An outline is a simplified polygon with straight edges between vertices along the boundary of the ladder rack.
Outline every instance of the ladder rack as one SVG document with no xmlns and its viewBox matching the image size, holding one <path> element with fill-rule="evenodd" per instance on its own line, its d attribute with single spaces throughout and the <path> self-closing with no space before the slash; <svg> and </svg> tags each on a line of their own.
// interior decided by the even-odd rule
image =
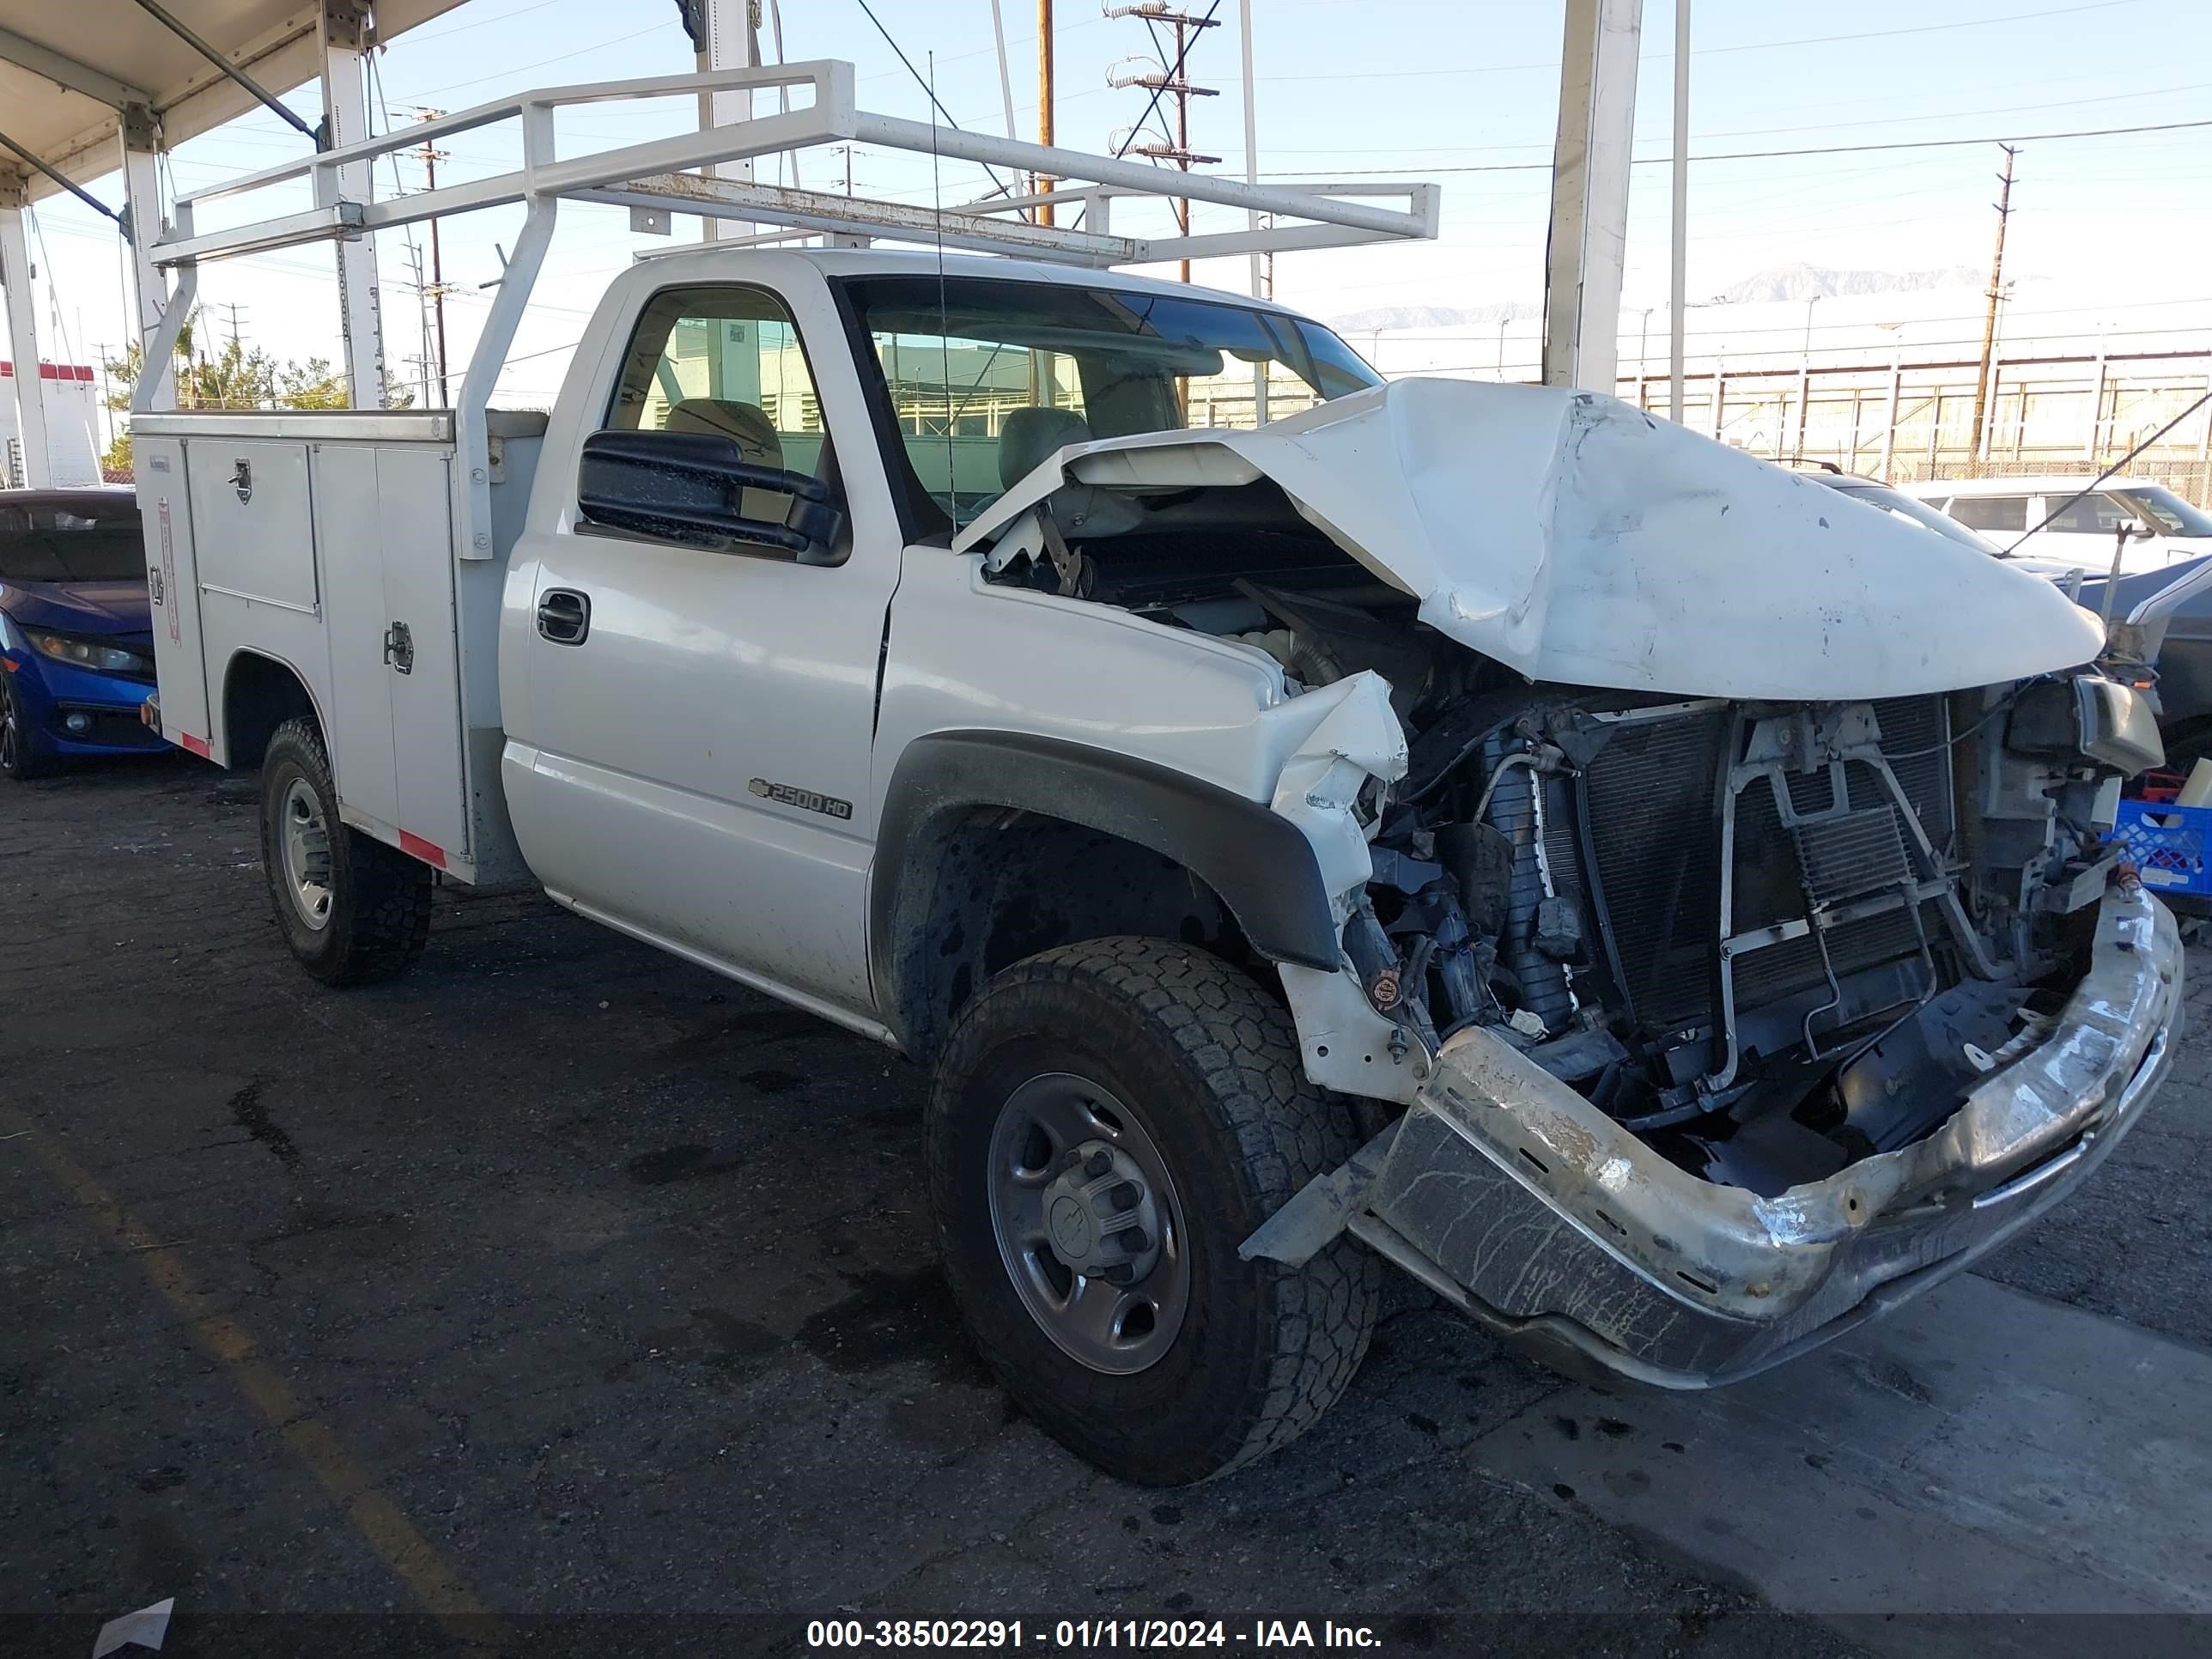
<svg viewBox="0 0 2212 1659">
<path fill-rule="evenodd" d="M 174 288 L 145 347 L 148 362 L 167 362 L 194 303 L 200 263 L 362 234 L 455 214 L 522 203 L 526 216 L 463 377 L 453 413 L 458 452 L 453 519 L 460 558 L 492 556 L 486 409 L 544 261 L 561 199 L 650 208 L 777 228 L 735 246 L 821 234 L 850 244 L 881 240 L 1014 255 L 1097 268 L 1436 237 L 1440 196 L 1433 184 L 1395 183 L 1267 187 L 1021 142 L 858 109 L 851 63 L 818 60 L 775 66 L 568 85 L 527 92 L 247 174 L 176 198 L 172 222 L 151 247 L 152 263 L 173 270 Z M 1074 182 L 1041 194 L 1000 196 L 943 209 L 717 178 L 691 170 L 832 144 L 858 143 L 1013 170 L 1029 177 Z M 775 92 L 802 106 L 672 136 L 559 155 L 553 124 L 556 109 L 731 91 Z M 522 166 L 494 176 L 385 200 L 374 198 L 375 158 L 508 120 L 520 123 Z M 1115 232 L 1112 205 L 1133 198 L 1189 199 L 1245 210 L 1246 228 L 1148 238 Z M 313 207 L 220 230 L 195 231 L 198 209 L 302 179 L 311 184 Z M 1043 204 L 1082 205 L 1081 228 L 1039 223 L 1021 215 Z M 164 377 L 141 376 L 132 410 L 152 410 Z"/>
<path fill-rule="evenodd" d="M 240 177 L 178 198 L 176 226 L 154 246 L 154 262 L 170 268 L 379 230 L 483 208 L 556 198 L 641 206 L 782 227 L 791 233 L 936 244 L 1101 267 L 1435 237 L 1439 196 L 1435 185 L 1392 182 L 1265 186 L 1004 138 L 857 109 L 850 63 L 821 60 L 772 67 L 613 81 L 537 89 Z M 1040 194 L 996 197 L 945 209 L 714 178 L 688 170 L 833 144 L 861 143 L 1079 183 Z M 562 107 L 726 91 L 811 89 L 811 106 L 675 136 L 556 157 L 551 113 Z M 389 153 L 513 119 L 523 124 L 524 165 L 501 175 L 387 200 L 349 199 L 342 186 L 350 169 Z M 1109 204 L 1129 198 L 1187 198 L 1235 207 L 1278 222 L 1237 231 L 1146 238 L 1112 233 Z M 204 234 L 191 232 L 193 208 L 303 178 L 311 179 L 317 205 L 308 210 Z M 1083 229 L 1035 223 L 1017 216 L 1043 203 L 1082 205 L 1088 222 Z"/>
</svg>

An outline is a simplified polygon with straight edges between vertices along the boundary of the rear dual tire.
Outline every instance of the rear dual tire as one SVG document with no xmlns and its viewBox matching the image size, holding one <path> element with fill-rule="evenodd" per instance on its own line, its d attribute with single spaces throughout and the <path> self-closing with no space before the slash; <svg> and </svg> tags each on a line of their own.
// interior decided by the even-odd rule
<svg viewBox="0 0 2212 1659">
<path fill-rule="evenodd" d="M 435 877 L 428 866 L 342 822 L 327 750 L 317 726 L 302 718 L 279 726 L 265 750 L 262 773 L 263 853 L 276 922 L 294 957 L 312 976 L 335 988 L 372 983 L 402 973 L 420 957 L 427 940 Z"/>
</svg>

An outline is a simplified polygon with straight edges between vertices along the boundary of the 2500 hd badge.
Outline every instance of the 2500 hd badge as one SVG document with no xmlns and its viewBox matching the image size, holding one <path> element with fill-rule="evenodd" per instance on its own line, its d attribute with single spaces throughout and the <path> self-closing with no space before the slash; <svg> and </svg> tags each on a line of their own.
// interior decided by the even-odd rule
<svg viewBox="0 0 2212 1659">
<path fill-rule="evenodd" d="M 756 796 L 842 820 L 850 820 L 854 808 L 848 801 L 756 777 L 749 781 L 748 788 Z"/>
</svg>

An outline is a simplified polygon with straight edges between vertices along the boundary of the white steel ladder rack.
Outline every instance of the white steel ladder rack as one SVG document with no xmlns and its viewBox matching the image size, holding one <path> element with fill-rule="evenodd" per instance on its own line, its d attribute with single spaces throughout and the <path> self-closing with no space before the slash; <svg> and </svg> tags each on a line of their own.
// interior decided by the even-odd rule
<svg viewBox="0 0 2212 1659">
<path fill-rule="evenodd" d="M 1099 268 L 1436 237 L 1440 194 L 1433 184 L 1390 182 L 1265 186 L 1040 145 L 858 109 L 851 63 L 819 60 L 775 66 L 568 85 L 527 92 L 253 173 L 178 198 L 172 223 L 151 249 L 153 263 L 173 272 L 174 290 L 145 347 L 148 362 L 167 362 L 192 307 L 200 263 L 383 230 L 450 215 L 522 203 L 526 218 L 463 378 L 455 405 L 454 529 L 460 558 L 493 557 L 485 410 L 545 256 L 560 199 L 658 209 L 779 228 L 718 246 L 740 246 L 817 234 L 851 243 L 884 240 L 1007 254 Z M 1064 187 L 939 208 L 716 178 L 692 169 L 836 143 L 865 144 L 1066 181 Z M 811 104 L 742 121 L 562 157 L 556 153 L 554 112 L 564 107 L 740 90 L 812 93 Z M 389 153 L 512 120 L 521 124 L 522 166 L 491 177 L 380 201 L 346 197 L 347 170 Z M 1231 230 L 1145 238 L 1112 230 L 1112 204 L 1131 198 L 1186 198 L 1240 209 L 1267 221 Z M 194 228 L 196 208 L 305 178 L 316 204 L 306 210 L 199 234 Z M 1080 228 L 1032 222 L 1023 212 L 1044 203 L 1082 204 L 1086 222 Z M 162 377 L 142 375 L 133 411 L 150 412 Z"/>
</svg>

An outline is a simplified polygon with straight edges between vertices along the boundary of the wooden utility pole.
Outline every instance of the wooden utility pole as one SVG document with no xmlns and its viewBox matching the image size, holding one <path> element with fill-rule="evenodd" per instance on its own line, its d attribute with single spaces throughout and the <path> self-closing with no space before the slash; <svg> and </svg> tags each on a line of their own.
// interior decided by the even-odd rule
<svg viewBox="0 0 2212 1659">
<path fill-rule="evenodd" d="M 444 302 L 447 289 L 443 281 L 438 219 L 434 216 L 428 223 L 430 253 L 430 280 L 426 291 L 433 301 L 434 320 L 436 383 L 438 387 L 438 407 L 451 406 L 447 377 L 447 346 Z M 447 155 L 428 142 L 413 154 L 422 161 L 426 171 L 425 191 L 435 191 L 435 161 Z M 417 108 L 417 118 L 425 122 L 439 118 L 447 112 L 430 108 Z"/>
<path fill-rule="evenodd" d="M 1989 416 L 1996 328 L 2003 285 L 2003 261 L 2016 148 L 2001 145 L 2004 157 L 2001 179 L 2001 195 L 1996 204 L 1997 222 L 1990 280 L 1986 299 L 1985 323 L 1972 412 L 1972 454 L 1976 460 L 1985 457 L 1988 449 L 1986 422 Z"/>
<path fill-rule="evenodd" d="M 1180 171 L 1189 171 L 1189 93 L 1179 90 L 1176 93 L 1176 149 L 1178 152 L 1177 165 Z M 1176 55 L 1171 69 L 1171 78 L 1183 80 L 1182 67 L 1188 53 L 1187 33 L 1190 21 L 1178 15 L 1174 24 Z M 1179 198 L 1176 204 L 1178 227 L 1183 237 L 1188 238 L 1190 231 L 1190 204 L 1188 198 Z M 1187 285 L 1190 281 L 1191 262 L 1187 257 L 1180 261 L 1180 280 Z"/>
<path fill-rule="evenodd" d="M 1038 0 L 1039 143 L 1050 148 L 1054 142 L 1054 39 L 1053 0 Z M 1055 223 L 1054 205 L 1047 202 L 1036 209 L 1036 222 L 1048 227 Z M 1036 193 L 1048 193 L 1058 182 L 1048 175 L 1040 175 L 1036 181 Z"/>
</svg>

